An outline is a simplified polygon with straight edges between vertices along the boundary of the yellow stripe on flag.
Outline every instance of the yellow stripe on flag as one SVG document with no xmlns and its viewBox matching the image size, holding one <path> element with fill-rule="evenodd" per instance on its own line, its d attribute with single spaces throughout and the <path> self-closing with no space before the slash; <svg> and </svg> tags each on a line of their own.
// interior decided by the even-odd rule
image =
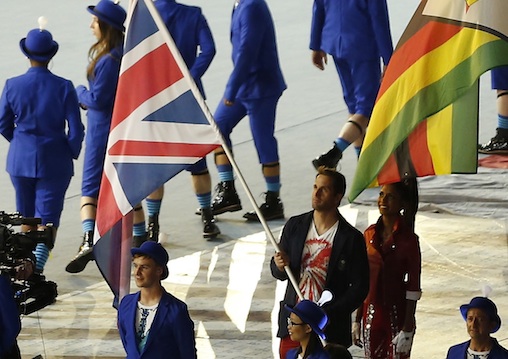
<svg viewBox="0 0 508 359">
<path fill-rule="evenodd" d="M 489 33 L 475 29 L 463 28 L 462 30 L 445 43 L 438 48 L 428 53 L 418 60 L 393 83 L 376 103 L 371 118 L 378 117 L 385 120 L 372 121 L 367 132 L 363 147 L 367 147 L 390 125 L 392 121 L 410 99 L 417 95 L 419 91 L 444 77 L 448 73 L 453 70 L 456 66 L 470 57 L 482 46 L 490 42 L 499 40 L 499 38 Z M 454 91 L 454 89 L 447 88 L 448 91 Z"/>
<path fill-rule="evenodd" d="M 450 139 L 452 138 L 453 105 L 450 105 L 441 111 L 427 119 L 427 139 L 428 149 L 432 158 L 435 174 L 447 174 L 451 173 L 452 144 Z"/>
</svg>

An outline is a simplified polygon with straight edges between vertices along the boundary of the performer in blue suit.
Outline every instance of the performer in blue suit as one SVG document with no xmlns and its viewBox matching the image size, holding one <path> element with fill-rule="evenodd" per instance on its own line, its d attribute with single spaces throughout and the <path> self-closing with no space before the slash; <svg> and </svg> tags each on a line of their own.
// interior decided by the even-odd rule
<svg viewBox="0 0 508 359">
<path fill-rule="evenodd" d="M 203 97 L 206 99 L 201 79 L 216 54 L 215 46 L 211 31 L 206 20 L 199 7 L 183 5 L 173 0 L 156 0 L 154 4 L 163 20 L 194 80 Z M 204 158 L 187 169 L 191 172 L 193 186 L 200 208 L 203 224 L 203 238 L 211 238 L 217 236 L 220 232 L 211 210 L 211 179 Z M 164 190 L 163 185 L 147 197 L 145 201 L 147 206 L 148 216 L 148 233 L 146 233 L 144 214 L 141 204 L 135 207 L 134 212 L 133 245 L 138 246 L 145 240 L 157 241 L 159 232 L 159 216 Z"/>
<path fill-rule="evenodd" d="M 7 169 L 16 192 L 16 209 L 25 217 L 39 217 L 42 221 L 42 228 L 52 224 L 54 242 L 64 204 L 64 197 L 74 172 L 73 159 L 77 159 L 80 152 L 84 135 L 84 129 L 80 115 L 78 101 L 72 82 L 55 75 L 48 70 L 48 64 L 58 50 L 58 44 L 53 39 L 52 34 L 43 28 L 45 19 L 40 17 L 40 28 L 31 30 L 20 42 L 21 51 L 28 57 L 31 66 L 26 74 L 6 80 L 0 103 L 0 132 L 10 143 L 7 159 Z M 41 274 L 53 246 L 39 243 L 35 250 L 37 274 Z M 21 231 L 36 230 L 36 227 L 23 226 Z"/>
<path fill-rule="evenodd" d="M 314 0 L 310 46 L 312 53 L 312 63 L 322 71 L 327 63 L 327 54 L 331 54 L 340 79 L 344 97 L 349 113 L 349 119 L 342 128 L 331 150 L 313 160 L 313 164 L 316 169 L 321 166 L 335 168 L 342 157 L 342 153 L 352 142 L 358 155 L 359 155 L 367 127 L 379 88 L 382 73 L 380 60 L 382 59 L 384 67 L 389 63 L 393 50 L 386 0 Z"/>
<path fill-rule="evenodd" d="M 485 297 L 475 297 L 467 304 L 461 305 L 460 311 L 466 323 L 468 333 L 471 338 L 470 340 L 460 344 L 452 346 L 449 350 L 446 359 L 453 359 L 476 358 L 501 359 L 508 359 L 508 350 L 501 346 L 496 339 L 489 335 L 498 331 L 501 325 L 501 319 L 498 314 L 497 308 L 493 301 Z"/>
<path fill-rule="evenodd" d="M 124 26 L 123 24 L 126 18 L 126 12 L 119 4 L 110 0 L 102 0 L 95 6 L 89 6 L 88 10 L 92 15 L 92 21 L 90 27 L 97 41 L 89 50 L 89 64 L 87 68 L 88 90 L 83 84 L 76 88 L 80 105 L 83 109 L 87 109 L 87 121 L 85 154 L 82 183 L 81 207 L 80 211 L 84 235 L 82 243 L 76 256 L 66 267 L 66 271 L 72 273 L 81 272 L 90 260 L 93 260 L 93 236 L 95 224 L 97 202 L 102 174 L 116 90 L 119 74 L 121 58 L 123 54 Z"/>
<path fill-rule="evenodd" d="M 161 284 L 161 280 L 167 278 L 168 274 L 167 264 L 169 259 L 168 253 L 161 244 L 151 241 L 146 241 L 138 248 L 131 248 L 133 267 L 133 274 L 137 285 L 140 291 L 126 296 L 121 300 L 118 312 L 118 330 L 128 359 L 141 358 L 156 359 L 160 358 L 183 359 L 196 359 L 196 354 L 194 328 L 194 324 L 189 315 L 187 305 L 183 302 L 167 292 Z"/>
<path fill-rule="evenodd" d="M 491 77 L 492 89 L 497 90 L 498 125 L 496 129 L 496 135 L 487 143 L 479 145 L 478 152 L 485 154 L 493 154 L 508 155 L 508 66 L 504 66 L 502 67 L 491 69 Z"/>
<path fill-rule="evenodd" d="M 277 141 L 274 135 L 276 108 L 279 99 L 286 87 L 280 67 L 278 57 L 274 25 L 267 3 L 263 0 L 237 0 L 234 6 L 231 23 L 232 56 L 234 67 L 226 86 L 223 101 L 219 104 L 214 117 L 228 147 L 232 147 L 230 136 L 234 128 L 245 116 L 249 116 L 250 126 L 265 180 L 267 189 L 265 202 L 259 207 L 266 220 L 284 218 L 283 206 L 279 197 L 280 185 L 280 171 Z M 240 200 L 234 186 L 233 168 L 221 147 L 215 153 L 215 160 L 219 174 L 220 182 L 217 187 L 217 194 L 212 203 L 212 210 L 214 214 L 241 210 Z M 248 220 L 258 220 L 257 214 L 252 211 L 243 216 Z"/>
</svg>

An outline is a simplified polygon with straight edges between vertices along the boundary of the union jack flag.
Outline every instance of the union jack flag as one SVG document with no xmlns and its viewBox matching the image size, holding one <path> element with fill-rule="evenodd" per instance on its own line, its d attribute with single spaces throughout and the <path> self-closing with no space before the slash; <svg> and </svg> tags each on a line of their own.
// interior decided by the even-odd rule
<svg viewBox="0 0 508 359">
<path fill-rule="evenodd" d="M 130 3 L 124 48 L 103 173 L 98 202 L 94 254 L 98 266 L 113 292 L 116 300 L 129 293 L 130 277 L 130 234 L 125 236 L 125 231 L 132 231 L 132 219 L 121 225 L 122 221 L 135 205 L 178 173 L 196 162 L 221 144 L 222 138 L 205 103 L 168 31 L 151 0 L 135 0 Z"/>
</svg>

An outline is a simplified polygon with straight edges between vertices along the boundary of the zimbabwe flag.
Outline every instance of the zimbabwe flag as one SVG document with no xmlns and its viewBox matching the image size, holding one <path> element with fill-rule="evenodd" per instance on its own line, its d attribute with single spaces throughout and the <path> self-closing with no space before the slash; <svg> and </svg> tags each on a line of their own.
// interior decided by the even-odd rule
<svg viewBox="0 0 508 359">
<path fill-rule="evenodd" d="M 508 22 L 505 17 L 508 12 L 508 0 L 423 0 L 409 23 L 396 48 L 385 73 L 368 128 L 349 197 L 351 202 L 366 188 L 399 181 L 408 178 L 456 173 L 476 173 L 477 164 L 478 110 L 478 80 L 481 74 L 495 67 L 508 65 Z"/>
</svg>

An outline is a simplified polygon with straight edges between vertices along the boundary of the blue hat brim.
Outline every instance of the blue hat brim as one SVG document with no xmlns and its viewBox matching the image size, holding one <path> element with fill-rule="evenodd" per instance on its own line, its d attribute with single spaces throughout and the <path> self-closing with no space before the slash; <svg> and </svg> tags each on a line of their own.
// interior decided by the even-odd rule
<svg viewBox="0 0 508 359">
<path fill-rule="evenodd" d="M 100 20 L 105 22 L 115 28 L 124 32 L 125 32 L 125 27 L 123 24 L 119 24 L 112 19 L 106 16 L 105 14 L 95 11 L 95 5 L 89 5 L 87 9 L 90 13 L 98 17 Z"/>
<path fill-rule="evenodd" d="M 54 57 L 57 52 L 59 48 L 59 46 L 57 42 L 53 40 L 52 43 L 52 47 L 50 51 L 46 53 L 35 53 L 31 52 L 27 49 L 25 44 L 26 40 L 26 37 L 21 39 L 19 44 L 21 50 L 24 55 L 30 59 L 32 59 L 39 62 L 45 62 L 50 60 Z"/>
<path fill-rule="evenodd" d="M 288 311 L 293 313 L 295 314 L 307 324 L 310 325 L 314 332 L 320 337 L 324 340 L 326 340 L 326 336 L 324 332 L 318 327 L 308 323 L 309 321 L 304 313 L 300 311 L 296 308 L 289 306 L 286 303 L 284 306 Z"/>
</svg>

